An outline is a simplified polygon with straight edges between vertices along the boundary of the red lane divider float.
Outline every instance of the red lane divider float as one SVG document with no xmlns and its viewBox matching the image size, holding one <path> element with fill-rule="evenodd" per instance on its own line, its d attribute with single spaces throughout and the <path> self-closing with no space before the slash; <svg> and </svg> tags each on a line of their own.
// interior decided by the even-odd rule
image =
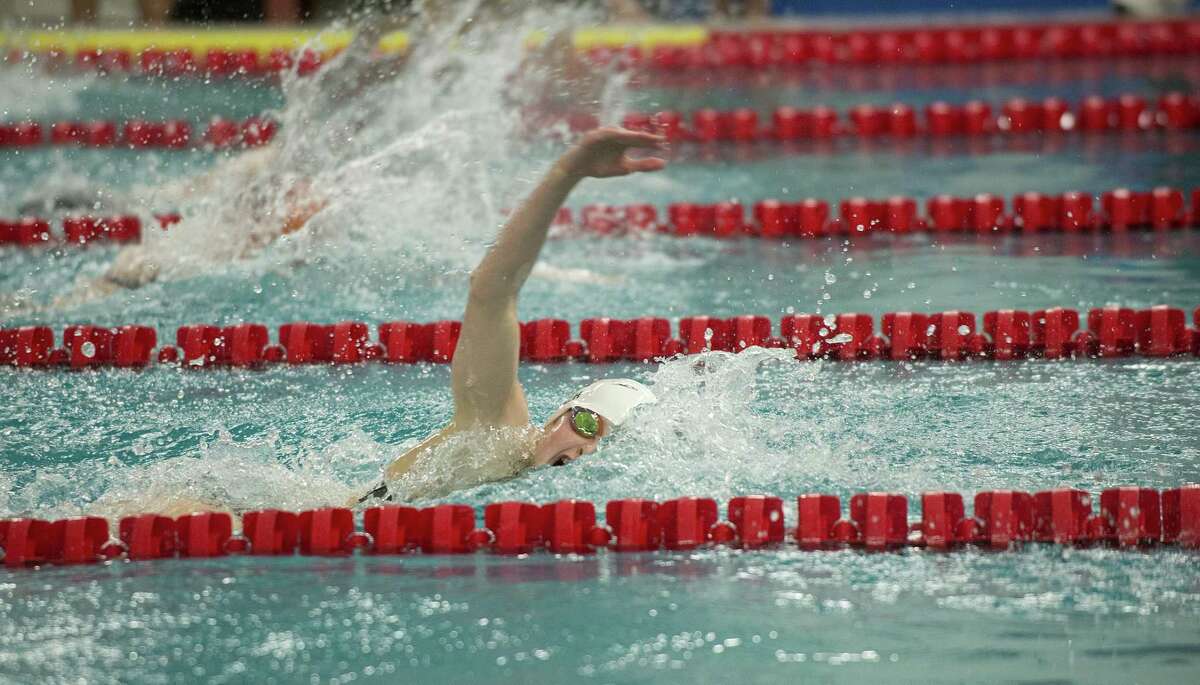
<svg viewBox="0 0 1200 685">
<path fill-rule="evenodd" d="M 1192 189 L 1189 208 L 1184 190 L 1162 187 L 1143 192 L 1120 188 L 1095 196 L 1077 191 L 1060 194 L 1022 193 L 1007 201 L 1001 196 L 983 193 L 970 197 L 936 195 L 921 203 L 913 197 L 897 196 L 884 199 L 848 198 L 835 203 L 813 198 L 798 201 L 760 200 L 751 206 L 748 218 L 745 205 L 735 200 L 718 203 L 676 203 L 666 206 L 665 222 L 654 204 L 618 206 L 595 204 L 582 207 L 577 218 L 568 208 L 560 211 L 555 222 L 561 226 L 572 225 L 592 233 L 604 235 L 649 231 L 681 237 L 703 236 L 720 238 L 751 237 L 780 239 L 793 238 L 847 237 L 869 233 L 911 233 L 915 232 L 993 234 L 1015 231 L 1026 234 L 1053 231 L 1075 233 L 1137 229 L 1180 229 L 1200 226 L 1200 189 Z"/>
<path fill-rule="evenodd" d="M 666 206 L 666 221 L 661 221 L 659 208 L 649 204 L 584 206 L 577 217 L 568 207 L 560 210 L 554 222 L 560 226 L 575 226 L 595 234 L 612 235 L 648 231 L 683 237 L 752 237 L 776 239 L 850 236 L 868 233 L 909 233 L 913 232 L 995 234 L 1011 231 L 1030 233 L 1053 231 L 1076 233 L 1138 229 L 1179 229 L 1200 227 L 1200 188 L 1191 190 L 1189 207 L 1184 190 L 1162 187 L 1143 192 L 1120 188 L 1095 196 L 1077 191 L 1060 194 L 1022 193 L 1009 200 L 985 192 L 968 198 L 940 194 L 921 202 L 912 197 L 896 196 L 884 199 L 850 198 L 834 203 L 814 198 L 798 201 L 762 200 L 752 204 L 748 218 L 745 205 L 735 200 L 718 203 L 676 203 Z M 138 217 L 126 215 L 111 217 L 70 217 L 63 219 L 60 233 L 53 230 L 49 221 L 40 218 L 0 219 L 0 243 L 30 247 L 57 244 L 81 245 L 99 241 L 137 242 L 141 237 L 141 223 Z M 181 220 L 179 214 L 161 214 L 154 217 L 163 229 Z"/>
<path fill-rule="evenodd" d="M 986 312 L 980 320 L 973 312 L 953 311 L 931 313 L 897 312 L 884 314 L 878 335 L 872 315 L 856 313 L 832 315 L 791 314 L 781 318 L 777 337 L 769 317 L 752 315 L 723 318 L 702 316 L 684 317 L 678 322 L 676 339 L 671 337 L 671 323 L 667 318 L 645 317 L 629 320 L 605 318 L 584 319 L 576 328 L 581 339 L 571 339 L 571 327 L 566 320 L 544 319 L 521 323 L 520 359 L 533 363 L 582 362 L 653 362 L 681 354 L 690 355 L 708 350 L 734 352 L 753 346 L 794 350 L 798 359 L 831 359 L 843 361 L 930 359 L 944 361 L 975 359 L 1012 360 L 1028 358 L 1200 356 L 1200 307 L 1193 312 L 1194 328 L 1188 328 L 1184 310 L 1163 305 L 1142 310 L 1112 306 L 1080 312 L 1062 307 L 1036 311 L 1003 310 Z M 174 345 L 158 346 L 158 335 L 152 327 L 132 325 L 109 328 L 92 325 L 66 326 L 58 349 L 50 326 L 29 326 L 0 330 L 0 364 L 26 368 L 144 367 L 156 362 L 190 368 L 253 368 L 271 364 L 350 364 L 375 360 L 392 363 L 446 363 L 452 361 L 462 324 L 454 320 L 425 323 L 396 321 L 378 324 L 378 341 L 370 341 L 368 324 L 359 321 L 330 324 L 295 322 L 280 326 L 273 346 L 266 325 L 246 323 L 223 327 L 201 324 L 178 327 Z"/>
<path fill-rule="evenodd" d="M 705 41 L 686 45 L 660 44 L 652 47 L 603 45 L 584 51 L 594 63 L 673 73 L 690 71 L 796 69 L 820 65 L 921 65 L 972 64 L 1027 59 L 1108 58 L 1193 55 L 1200 52 L 1200 20 L 1185 18 L 1176 20 L 958 25 L 907 28 L 899 27 L 754 31 L 712 31 Z M 257 48 L 214 48 L 201 52 L 186 48 L 170 49 L 151 47 L 142 50 L 84 47 L 73 51 L 55 47 L 40 52 L 8 51 L 7 61 L 14 64 L 35 57 L 37 64 L 52 70 L 72 67 L 103 73 L 132 73 L 154 77 L 258 77 L 295 69 L 301 75 L 312 74 L 338 51 L 275 49 L 263 56 Z M 376 59 L 402 60 L 404 56 L 380 53 Z"/>
<path fill-rule="evenodd" d="M 239 121 L 217 117 L 205 124 L 202 135 L 195 136 L 191 122 L 177 119 L 162 121 L 132 120 L 121 122 L 105 120 L 81 121 L 63 121 L 46 124 L 32 121 L 0 123 L 0 147 L 27 148 L 45 145 L 109 148 L 120 146 L 137 149 L 225 149 L 237 147 L 255 147 L 268 143 L 277 133 L 278 123 L 266 117 L 252 117 Z"/>
<path fill-rule="evenodd" d="M 878 66 L 970 64 L 1016 60 L 1051 60 L 1193 55 L 1200 52 L 1200 20 L 1188 19 L 1142 22 L 1123 21 L 1113 22 L 964 25 L 907 28 L 903 27 L 713 32 L 705 43 L 690 45 L 658 45 L 645 50 L 638 46 L 593 48 L 588 53 L 593 62 L 661 72 L 712 71 L 722 69 L 757 70 L 782 70 L 828 65 Z"/>
<path fill-rule="evenodd" d="M 743 108 L 727 111 L 700 109 L 687 116 L 679 112 L 631 113 L 622 120 L 625 127 L 637 130 L 660 130 L 674 141 L 731 142 L 827 140 L 847 136 L 863 139 L 892 138 L 899 139 L 1079 132 L 1086 133 L 1176 131 L 1200 128 L 1200 98 L 1172 91 L 1151 104 L 1138 95 L 1123 95 L 1115 98 L 1089 97 L 1073 107 L 1059 98 L 1052 97 L 1036 102 L 1017 97 L 997 106 L 979 100 L 960 105 L 938 102 L 927 105 L 920 117 L 912 106 L 900 103 L 889 106 L 860 105 L 842 114 L 823 105 L 809 110 L 783 106 L 774 110 L 766 122 L 755 109 Z M 193 135 L 192 125 L 184 120 L 151 121 L 131 120 L 120 124 L 112 121 L 63 121 L 47 124 L 32 121 L 0 123 L 0 147 L 34 147 L 46 144 L 102 148 L 122 145 L 134 148 L 178 149 L 256 146 L 270 141 L 277 132 L 277 123 L 267 117 L 252 117 L 240 122 L 217 118 L 208 123 L 201 138 Z M 597 124 L 593 120 L 580 128 L 590 128 Z"/>
<path fill-rule="evenodd" d="M 0 219 L 0 245 L 9 244 L 30 247 L 61 243 L 81 245 L 98 241 L 131 242 L 140 242 L 142 228 L 140 219 L 132 214 L 110 217 L 69 217 L 62 220 L 62 234 L 57 234 L 52 231 L 50 222 L 44 219 L 30 217 L 13 220 Z"/>
<path fill-rule="evenodd" d="M 63 245 L 80 246 L 100 242 L 116 242 L 121 243 L 140 242 L 142 235 L 142 220 L 136 215 L 118 215 L 107 217 L 79 216 L 64 218 L 61 223 L 61 232 L 54 230 L 48 220 L 35 217 L 28 217 L 12 220 L 0 219 L 0 245 L 14 245 L 22 247 L 57 246 Z M 164 230 L 181 221 L 182 217 L 175 213 L 154 215 L 157 224 Z"/>
<path fill-rule="evenodd" d="M 7 63 L 14 64 L 33 59 L 35 64 L 53 71 L 74 67 L 81 70 L 102 73 L 132 73 L 144 76 L 172 78 L 191 76 L 208 78 L 251 77 L 272 76 L 295 68 L 299 75 L 306 76 L 315 72 L 338 51 L 319 51 L 307 48 L 296 50 L 277 48 L 264 56 L 255 48 L 236 49 L 214 48 L 201 52 L 186 48 L 167 49 L 152 47 L 139 51 L 121 48 L 102 48 L 84 47 L 70 52 L 60 48 L 37 51 L 10 50 L 6 55 Z"/>
<path fill-rule="evenodd" d="M 467 554 L 482 551 L 506 556 L 542 551 L 554 554 L 590 554 L 606 549 L 615 552 L 686 551 L 720 545 L 749 550 L 795 548 L 803 550 L 858 549 L 875 553 L 913 547 L 942 552 L 972 547 L 996 551 L 1013 550 L 1030 543 L 1139 549 L 1161 545 L 1200 550 L 1200 485 L 1190 484 L 1162 491 L 1134 486 L 1105 489 L 1098 498 L 1099 512 L 1093 510 L 1094 496 L 1079 489 L 1055 489 L 1034 493 L 1006 490 L 977 492 L 972 515 L 967 515 L 961 493 L 927 492 L 920 495 L 921 517 L 910 521 L 908 498 L 899 493 L 869 492 L 852 495 L 846 517 L 839 496 L 809 493 L 797 497 L 797 518 L 788 526 L 781 497 L 757 495 L 731 498 L 722 520 L 715 498 L 686 497 L 662 502 L 631 498 L 606 502 L 602 524 L 591 501 L 565 500 L 544 504 L 510 501 L 486 504 L 480 517 L 471 505 L 445 504 L 420 509 L 403 505 L 366 508 L 358 530 L 352 509 L 326 508 L 295 513 L 270 509 L 244 513 L 237 528 L 230 513 L 196 513 L 173 518 L 150 514 L 122 518 L 112 534 L 105 518 L 81 517 L 52 521 L 27 518 L 0 520 L 0 563 L 10 569 L 56 564 L 85 564 L 117 559 L 207 558 L 234 555 L 281 556 L 317 556 L 431 554 Z"/>
<path fill-rule="evenodd" d="M 1078 132 L 1087 134 L 1190 130 L 1200 127 L 1200 98 L 1172 91 L 1151 104 L 1138 95 L 1123 95 L 1115 98 L 1089 97 L 1074 106 L 1055 96 L 1037 102 L 1015 97 L 997 106 L 977 99 L 960 105 L 937 101 L 926 106 L 920 115 L 912 106 L 900 102 L 889 106 L 859 105 L 843 113 L 822 105 L 811 109 L 778 107 L 765 119 L 753 108 L 741 108 L 729 111 L 701 109 L 688 114 L 672 111 L 627 114 L 622 122 L 625 127 L 637 130 L 660 131 L 671 140 L 707 143 L 732 142 L 826 140 L 846 136 L 868 139 L 887 137 L 902 139 L 921 137 L 983 136 Z"/>
</svg>

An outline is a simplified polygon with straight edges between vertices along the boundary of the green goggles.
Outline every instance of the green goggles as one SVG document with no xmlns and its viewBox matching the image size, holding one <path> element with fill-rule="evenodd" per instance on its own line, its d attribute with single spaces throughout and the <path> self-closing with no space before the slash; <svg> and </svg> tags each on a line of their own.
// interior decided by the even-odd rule
<svg viewBox="0 0 1200 685">
<path fill-rule="evenodd" d="M 572 427 L 575 432 L 582 437 L 589 439 L 593 439 L 599 435 L 602 427 L 602 423 L 599 415 L 592 411 L 581 407 L 572 407 L 569 420 Z"/>
</svg>

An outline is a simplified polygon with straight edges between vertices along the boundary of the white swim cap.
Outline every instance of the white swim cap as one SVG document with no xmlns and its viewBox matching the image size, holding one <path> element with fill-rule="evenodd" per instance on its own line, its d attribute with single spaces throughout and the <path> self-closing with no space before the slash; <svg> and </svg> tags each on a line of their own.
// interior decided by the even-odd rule
<svg viewBox="0 0 1200 685">
<path fill-rule="evenodd" d="M 635 407 L 656 402 L 657 398 L 646 386 L 632 379 L 605 379 L 593 383 L 585 387 L 557 409 L 552 416 L 553 420 L 575 407 L 591 410 L 602 417 L 605 421 L 613 426 L 619 426 L 626 420 Z"/>
</svg>

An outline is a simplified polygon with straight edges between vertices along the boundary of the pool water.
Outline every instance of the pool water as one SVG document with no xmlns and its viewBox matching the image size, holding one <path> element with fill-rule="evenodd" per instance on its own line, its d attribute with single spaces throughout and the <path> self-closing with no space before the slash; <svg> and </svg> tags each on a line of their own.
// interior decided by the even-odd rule
<svg viewBox="0 0 1200 685">
<path fill-rule="evenodd" d="M 1189 682 L 1200 668 L 1200 575 L 1195 554 L 1171 550 L 1127 552 L 1032 547 L 1005 554 L 739 552 L 571 557 L 238 558 L 57 568 L 0 575 L 0 679 L 10 682 L 321 682 L 468 681 L 743 682 Z M 146 241 L 164 261 L 163 277 L 143 288 L 57 307 L 52 301 L 105 271 L 115 247 L 35 251 L 0 248 L 0 294 L 20 293 L 25 308 L 8 313 L 2 324 L 145 323 L 166 334 L 182 323 L 427 320 L 460 317 L 468 273 L 503 217 L 551 160 L 556 145 L 514 137 L 502 77 L 520 47 L 516 40 L 456 58 L 459 78 L 445 84 L 438 64 L 416 66 L 339 104 L 306 84 L 168 83 L 0 72 L 22 99 L 3 103 L 5 118 L 243 117 L 271 108 L 284 122 L 280 172 L 306 175 L 331 198 L 308 228 L 240 261 L 216 260 L 206 248 L 245 229 L 237 188 L 221 184 L 169 209 L 144 189 L 213 167 L 215 154 L 68 150 L 0 151 L 0 215 L 37 194 L 98 185 L 134 212 L 180 209 L 185 222 Z M 654 498 L 767 493 L 792 501 L 801 493 L 888 490 L 915 497 L 924 490 L 1168 487 L 1200 479 L 1200 364 L 1183 359 L 998 363 L 800 364 L 781 351 L 751 350 L 647 365 L 524 365 L 520 373 L 536 418 L 597 376 L 632 376 L 651 384 L 662 399 L 590 460 L 456 493 L 444 501 Z M 238 508 L 339 506 L 375 478 L 385 463 L 449 418 L 448 367 L 363 365 L 197 373 L 156 366 L 143 371 L 35 372 L 0 369 L 0 515 L 68 516 L 133 497 L 189 492 L 218 498 Z M 1200 237 L 1183 233 L 936 239 L 925 235 L 787 243 L 564 235 L 551 241 L 521 300 L 521 319 L 758 314 L 1017 309 L 1200 304 Z M 1115 136 L 980 154 L 848 145 L 827 153 L 729 147 L 676 149 L 679 162 L 659 175 L 583 183 L 569 204 L 780 198 L 1082 191 L 1200 185 L 1195 133 L 1137 141 Z M 1147 70 L 1076 71 L 986 85 L 923 80 L 900 68 L 888 79 L 813 84 L 784 77 L 707 86 L 611 83 L 604 96 L 608 121 L 626 109 L 799 105 L 1083 94 L 1195 90 L 1194 70 L 1168 62 Z"/>
</svg>

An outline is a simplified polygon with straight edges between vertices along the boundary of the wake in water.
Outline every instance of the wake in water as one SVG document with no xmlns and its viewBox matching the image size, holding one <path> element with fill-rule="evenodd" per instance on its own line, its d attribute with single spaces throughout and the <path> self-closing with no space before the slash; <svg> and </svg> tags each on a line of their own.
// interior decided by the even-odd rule
<svg viewBox="0 0 1200 685">
<path fill-rule="evenodd" d="M 478 502 L 512 499 L 543 501 L 561 498 L 601 499 L 636 496 L 661 499 L 695 493 L 719 497 L 760 489 L 773 490 L 797 478 L 812 479 L 837 469 L 835 451 L 823 445 L 814 418 L 797 417 L 789 394 L 819 378 L 820 365 L 797 365 L 790 351 L 750 348 L 738 354 L 715 352 L 669 360 L 649 372 L 635 374 L 652 388 L 660 402 L 640 408 L 620 431 L 605 439 L 600 450 L 567 468 L 515 471 L 495 482 L 447 494 L 462 487 L 459 473 L 466 465 L 431 458 L 406 482 L 417 503 L 444 500 Z M 176 515 L 197 509 L 217 508 L 240 511 L 274 507 L 295 510 L 325 506 L 347 506 L 386 463 L 417 445 L 419 436 L 398 444 L 382 444 L 359 429 L 321 449 L 294 449 L 274 430 L 252 438 L 237 439 L 220 423 L 213 437 L 187 456 L 154 459 L 150 440 L 134 440 L 133 451 L 153 460 L 138 464 L 113 458 L 44 469 L 18 487 L 13 483 L 0 490 L 0 515 L 36 512 L 39 516 L 58 517 L 87 513 L 115 518 L 149 509 Z M 566 389 L 554 381 L 529 387 L 539 405 L 560 401 Z M 479 459 L 487 455 L 488 446 L 478 443 L 466 445 Z M 440 452 L 461 456 L 465 451 L 450 443 Z M 421 497 L 420 492 L 437 492 L 435 497 Z M 403 411 L 397 411 L 396 420 L 407 420 Z M 181 413 L 167 406 L 168 415 Z M 788 392 L 779 392 L 781 379 Z"/>
<path fill-rule="evenodd" d="M 365 283 L 407 272 L 462 273 L 475 264 L 507 207 L 523 195 L 544 163 L 523 129 L 528 111 L 549 100 L 571 101 L 570 91 L 544 93 L 551 83 L 570 90 L 574 77 L 558 80 L 561 64 L 534 62 L 521 79 L 509 79 L 525 55 L 524 36 L 534 27 L 552 36 L 581 17 L 568 14 L 526 14 L 505 26 L 472 31 L 467 22 L 476 5 L 467 3 L 451 19 L 427 26 L 408 63 L 387 79 L 366 78 L 377 67 L 367 52 L 377 25 L 364 31 L 355 45 L 313 79 L 285 78 L 281 133 L 271 147 L 218 165 L 203 177 L 131 191 L 148 208 L 170 201 L 180 207 L 184 223 L 117 257 L 132 286 L 158 279 L 185 279 L 235 259 L 250 273 L 289 269 L 298 260 L 312 269 L 336 269 Z M 657 497 L 674 493 L 683 482 L 712 495 L 743 490 L 747 481 L 769 484 L 781 471 L 796 470 L 797 435 L 806 440 L 805 419 L 784 421 L 760 407 L 765 391 L 758 376 L 792 357 L 788 351 L 749 350 L 737 356 L 719 353 L 669 363 L 648 379 L 664 401 L 613 438 L 600 457 L 585 460 L 565 475 L 537 471 L 467 492 L 469 498 L 504 492 L 513 497 L 595 496 L 598 481 L 614 492 Z M 289 455 L 270 437 L 246 444 L 223 430 L 199 452 L 138 465 L 89 463 L 87 481 L 67 476 L 74 467 L 35 476 L 5 506 L 12 511 L 53 507 L 61 514 L 87 510 L 111 516 L 153 508 L 174 513 L 212 504 L 230 508 L 344 506 L 386 462 L 412 446 L 381 445 L 362 434 L 315 454 Z M 301 229 L 274 241 L 272 223 L 286 218 L 298 189 L 311 193 L 318 206 Z M 586 106 L 611 119 L 623 85 L 616 79 L 602 82 Z M 595 278 L 588 270 L 543 268 L 542 273 L 577 283 Z M 818 460 L 829 452 L 808 440 L 802 453 Z M 441 483 L 445 474 L 430 473 L 427 481 Z M 556 133 L 567 135 L 567 125 L 559 120 Z"/>
<path fill-rule="evenodd" d="M 471 21 L 478 7 L 464 4 L 450 19 L 427 23 L 408 65 L 393 78 L 375 80 L 378 64 L 370 59 L 369 48 L 378 42 L 377 24 L 362 29 L 353 46 L 313 79 L 285 78 L 286 107 L 279 113 L 283 134 L 269 147 L 222 163 L 204 175 L 140 193 L 157 204 L 169 199 L 181 204 L 182 225 L 119 254 L 101 283 L 91 286 L 87 294 L 103 294 L 112 287 L 137 287 L 159 278 L 180 278 L 207 271 L 212 264 L 247 258 L 250 267 L 279 268 L 314 254 L 327 261 L 369 266 L 363 276 L 376 277 L 435 263 L 444 272 L 474 264 L 483 238 L 491 236 L 500 213 L 498 202 L 508 202 L 532 180 L 528 173 L 542 164 L 517 151 L 530 149 L 522 125 L 545 104 L 572 102 L 578 74 L 542 54 L 512 79 L 513 65 L 523 55 L 531 17 L 526 13 L 514 25 L 475 29 Z M 254 478 L 258 486 L 246 491 L 213 474 L 238 474 L 244 471 L 218 457 L 153 465 L 133 480 L 151 487 L 109 488 L 93 503 L 94 511 L 107 514 L 148 509 L 173 513 L 211 506 L 245 508 L 245 492 L 275 492 L 261 479 L 277 477 L 287 490 L 288 474 L 266 468 Z M 290 222 L 298 195 L 312 207 L 301 220 L 303 230 L 283 230 L 289 237 L 265 252 L 260 250 L 273 241 L 273 221 Z M 584 106 L 601 107 L 606 83 L 589 76 L 583 87 L 592 92 Z M 552 31 L 548 48 L 575 57 L 562 31 Z M 381 246 L 390 254 L 387 274 L 369 273 Z M 323 503 L 345 503 L 326 500 L 336 488 L 320 488 Z M 579 282 L 577 270 L 562 273 Z"/>
</svg>

